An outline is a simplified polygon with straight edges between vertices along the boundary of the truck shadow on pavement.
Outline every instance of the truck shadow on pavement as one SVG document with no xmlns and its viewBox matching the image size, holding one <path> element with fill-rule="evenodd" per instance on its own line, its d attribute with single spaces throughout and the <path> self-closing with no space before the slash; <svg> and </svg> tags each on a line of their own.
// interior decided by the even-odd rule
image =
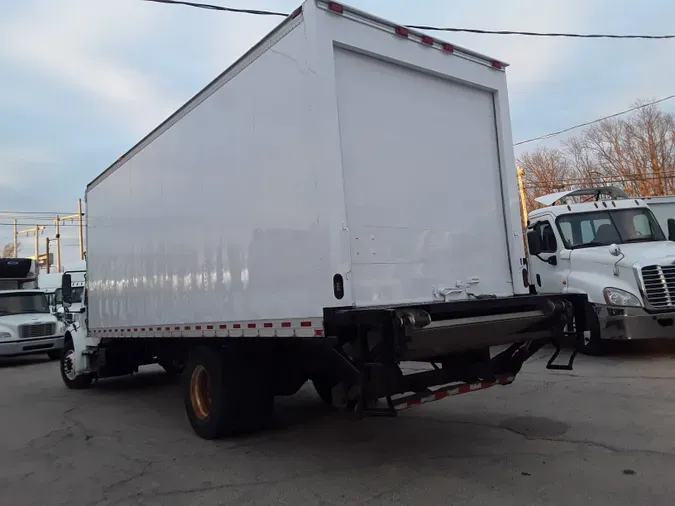
<svg viewBox="0 0 675 506">
<path fill-rule="evenodd" d="M 29 356 L 6 357 L 0 357 L 0 369 L 5 368 L 20 367 L 34 365 L 38 365 L 43 364 L 47 362 L 53 362 L 45 355 L 27 355 Z"/>
</svg>

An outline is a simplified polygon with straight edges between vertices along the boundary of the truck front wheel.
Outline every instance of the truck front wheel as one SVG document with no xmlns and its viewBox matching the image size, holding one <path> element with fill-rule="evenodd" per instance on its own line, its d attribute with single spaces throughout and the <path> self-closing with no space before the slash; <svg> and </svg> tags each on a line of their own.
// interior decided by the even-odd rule
<svg viewBox="0 0 675 506">
<path fill-rule="evenodd" d="M 211 440 L 259 430 L 269 423 L 272 415 L 274 398 L 269 383 L 265 381 L 265 372 L 242 354 L 233 349 L 199 347 L 191 352 L 183 373 L 184 404 L 189 421 L 196 434 L 204 439 Z"/>
<path fill-rule="evenodd" d="M 588 304 L 586 314 L 587 318 L 588 328 L 584 333 L 584 335 L 578 338 L 577 347 L 578 351 L 581 353 L 592 356 L 601 356 L 606 354 L 608 350 L 608 343 L 601 339 L 601 334 L 600 323 L 595 308 L 592 304 Z"/>
<path fill-rule="evenodd" d="M 75 352 L 73 343 L 71 338 L 67 338 L 64 344 L 64 348 L 60 360 L 60 370 L 62 379 L 65 385 L 70 389 L 85 389 L 91 385 L 93 378 L 93 374 L 82 374 L 78 375 L 75 370 Z"/>
</svg>

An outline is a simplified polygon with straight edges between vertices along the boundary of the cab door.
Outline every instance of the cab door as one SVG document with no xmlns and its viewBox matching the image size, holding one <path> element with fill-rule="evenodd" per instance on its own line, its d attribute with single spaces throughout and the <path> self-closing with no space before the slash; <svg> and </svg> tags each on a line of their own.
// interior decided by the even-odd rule
<svg viewBox="0 0 675 506">
<path fill-rule="evenodd" d="M 570 263 L 570 252 L 566 250 L 555 226 L 552 217 L 544 217 L 529 225 L 527 236 L 528 241 L 530 282 L 537 293 L 544 293 L 553 294 L 565 292 L 569 273 Z"/>
</svg>

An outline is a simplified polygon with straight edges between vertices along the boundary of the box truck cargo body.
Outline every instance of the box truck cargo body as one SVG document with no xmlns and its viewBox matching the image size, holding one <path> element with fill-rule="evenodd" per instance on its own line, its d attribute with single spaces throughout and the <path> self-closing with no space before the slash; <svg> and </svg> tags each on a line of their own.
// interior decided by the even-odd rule
<svg viewBox="0 0 675 506">
<path fill-rule="evenodd" d="M 187 367 L 186 407 L 194 429 L 205 438 L 228 432 L 236 424 L 224 414 L 196 409 L 199 369 L 219 369 L 208 376 L 222 386 L 224 369 L 246 375 L 259 398 L 296 391 L 311 378 L 324 398 L 338 406 L 364 410 L 370 400 L 387 396 L 389 411 L 418 401 L 428 386 L 488 378 L 487 384 L 508 383 L 524 360 L 545 343 L 583 325 L 583 301 L 572 296 L 551 298 L 529 295 L 526 282 L 504 64 L 337 3 L 309 0 L 244 56 L 91 183 L 87 189 L 87 327 L 73 333 L 85 337 L 84 344 L 72 344 L 64 360 L 66 382 L 129 372 L 153 360 L 175 371 Z M 406 381 L 399 377 L 398 362 L 411 359 L 445 364 L 436 371 Z M 512 344 L 507 354 L 498 367 L 485 350 L 498 344 Z M 293 364 L 294 373 L 282 369 L 281 363 Z M 408 393 L 396 403 L 390 396 Z"/>
</svg>

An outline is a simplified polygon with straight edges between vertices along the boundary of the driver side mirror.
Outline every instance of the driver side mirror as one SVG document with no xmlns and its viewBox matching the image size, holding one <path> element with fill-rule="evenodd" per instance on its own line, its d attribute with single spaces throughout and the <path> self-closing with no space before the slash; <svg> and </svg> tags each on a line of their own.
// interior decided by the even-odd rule
<svg viewBox="0 0 675 506">
<path fill-rule="evenodd" d="M 537 228 L 535 228 L 527 231 L 527 236 L 528 248 L 530 255 L 534 256 L 538 256 L 541 252 L 541 248 L 539 232 Z"/>
<path fill-rule="evenodd" d="M 66 308 L 72 304 L 72 288 L 71 275 L 66 273 L 62 275 L 62 285 L 61 287 L 63 304 Z"/>
<path fill-rule="evenodd" d="M 671 241 L 675 241 L 675 219 L 670 217 L 667 221 L 668 231 L 668 240 Z"/>
</svg>

